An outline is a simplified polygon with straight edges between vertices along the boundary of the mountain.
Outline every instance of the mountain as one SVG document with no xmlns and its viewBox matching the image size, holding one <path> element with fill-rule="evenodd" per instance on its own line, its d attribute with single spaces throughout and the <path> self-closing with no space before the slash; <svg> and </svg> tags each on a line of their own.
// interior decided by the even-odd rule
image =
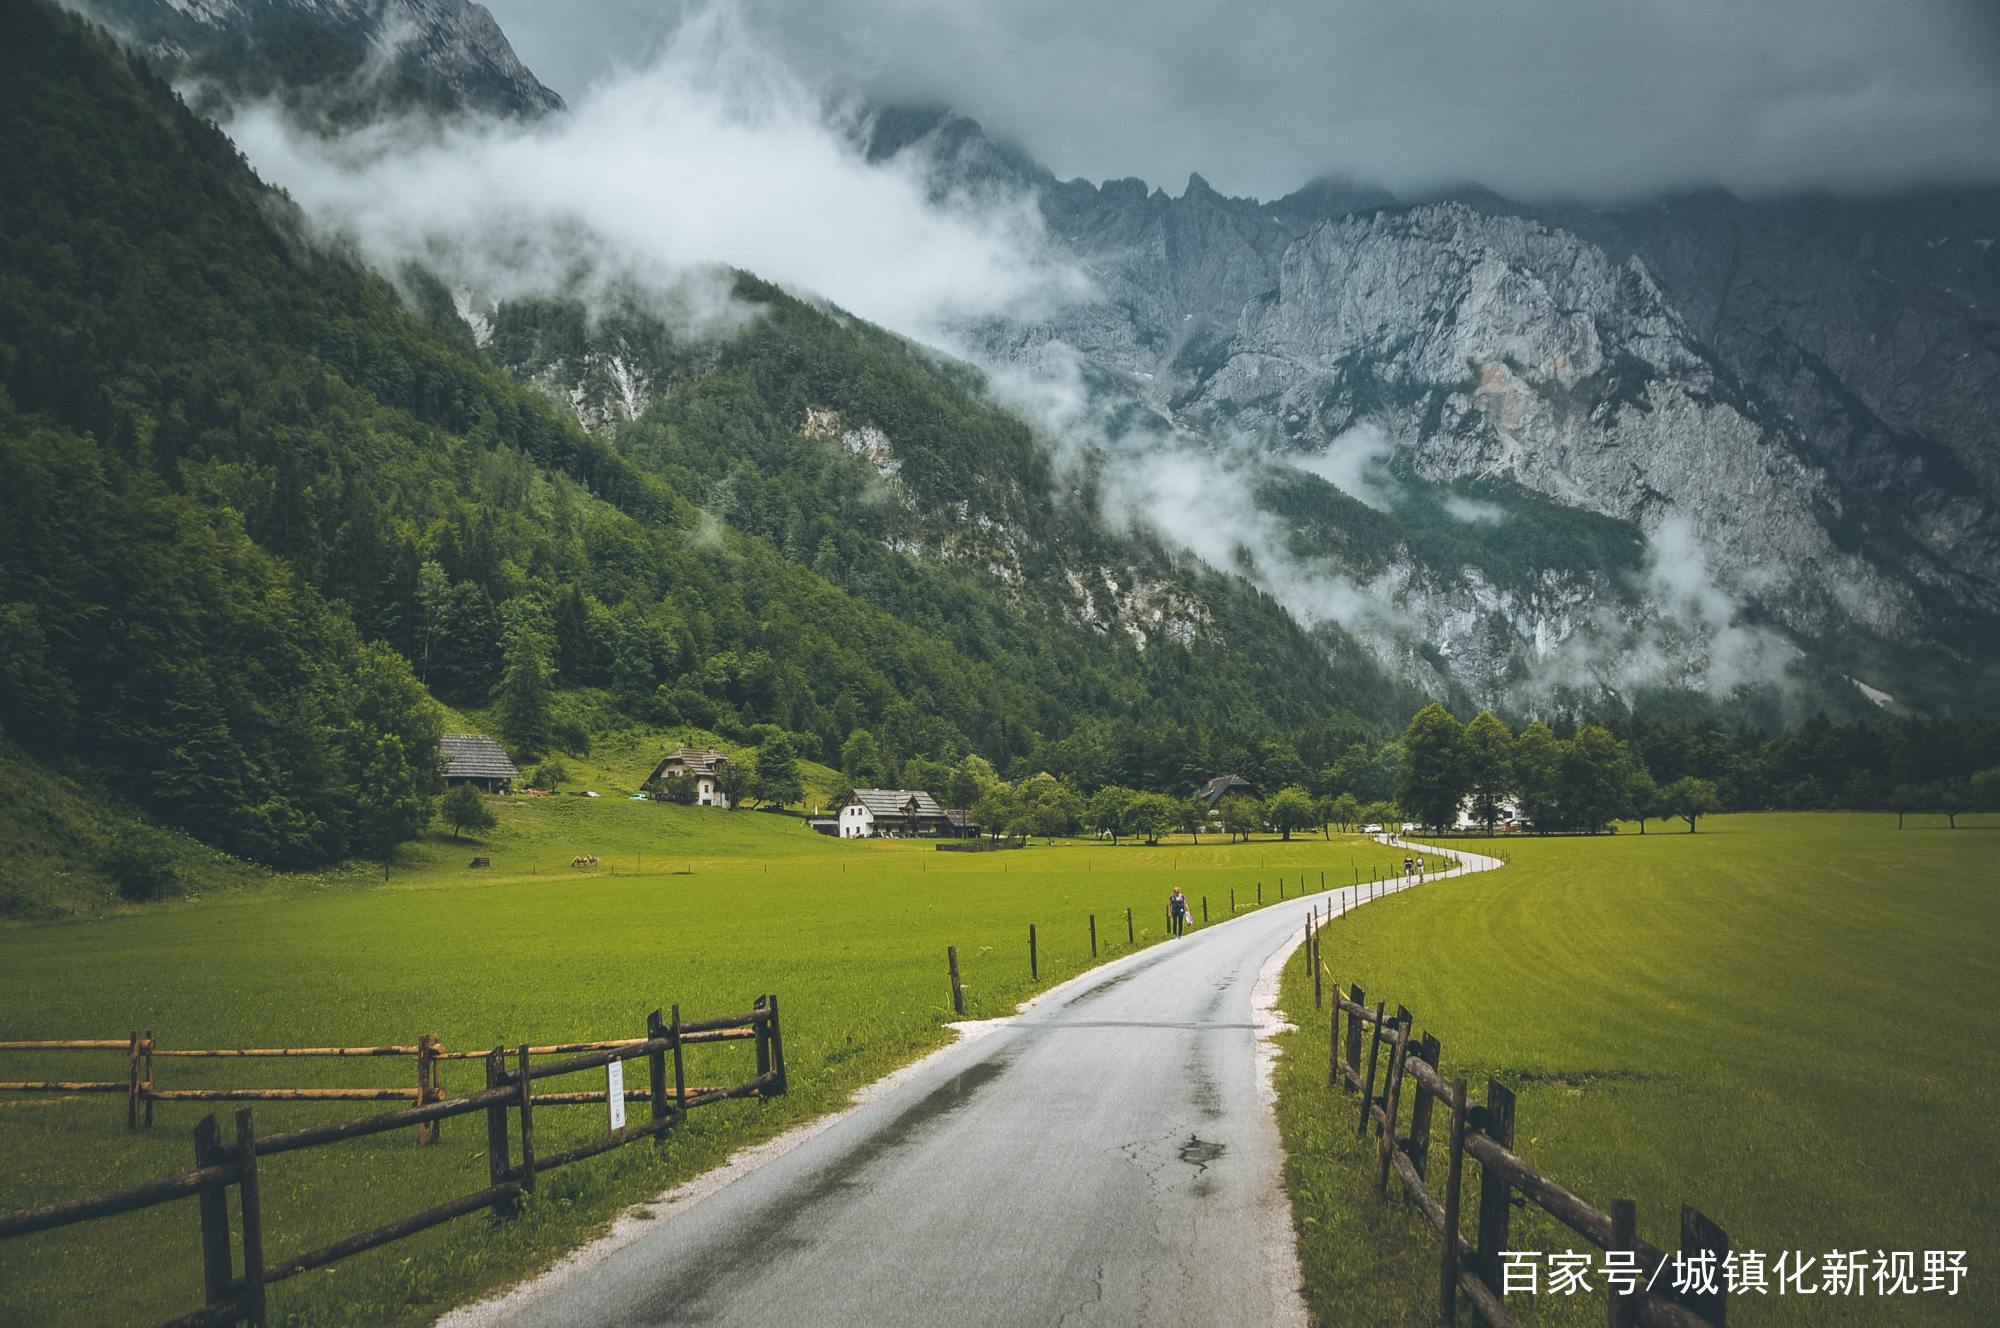
<svg viewBox="0 0 2000 1328">
<path fill-rule="evenodd" d="M 2000 192 L 1971 190 L 1869 202 L 1801 198 L 1752 204 L 1714 193 L 1607 211 L 1523 206 L 1474 188 L 1429 201 L 1402 201 L 1358 183 L 1327 179 L 1274 203 L 1222 196 L 1196 175 L 1177 198 L 1135 180 L 1063 181 L 949 109 L 894 107 L 876 116 L 867 149 L 877 158 L 919 153 L 940 189 L 1031 191 L 1052 238 L 1095 278 L 1097 295 L 1030 322 L 995 321 L 974 330 L 990 359 L 1049 372 L 1079 360 L 1111 445 L 1141 477 L 1171 441 L 1231 457 L 1246 530 L 1276 520 L 1283 533 L 1239 564 L 1305 622 L 1341 625 L 1412 686 L 1527 711 L 1623 709 L 1665 692 L 1717 699 L 1758 694 L 1790 706 L 1969 708 L 1992 699 L 2000 628 L 2000 455 L 1986 403 L 2000 384 L 1995 308 Z"/>
<path fill-rule="evenodd" d="M 220 130 L 192 113 L 148 64 L 46 3 L 21 3 L 0 17 L 0 434 L 0 736 L 41 763 L 110 787 L 157 820 L 235 854 L 287 867 L 383 852 L 428 822 L 439 717 L 425 695 L 492 710 L 520 753 L 577 747 L 610 724 L 696 728 L 748 743 L 782 729 L 829 763 L 864 729 L 892 768 L 977 754 L 1016 769 L 1080 728 L 1143 728 L 1166 773 L 1238 760 L 1281 732 L 1359 733 L 1348 699 L 1385 682 L 1366 660 L 1339 664 L 1260 592 L 1161 543 L 1105 529 L 1051 467 L 1029 427 L 991 403 L 975 370 L 741 274 L 720 274 L 741 326 L 708 343 L 643 332 L 662 366 L 662 394 L 640 422 L 606 440 L 487 358 L 446 291 L 411 273 L 404 289 L 312 238 L 292 204 L 259 181 Z M 495 310 L 495 335 L 521 355 L 560 357 L 578 312 L 554 300 Z"/>
<path fill-rule="evenodd" d="M 488 9 L 470 0 L 75 0 L 73 7 L 112 30 L 175 82 L 192 90 L 191 102 L 200 113 L 219 118 L 229 107 L 266 99 L 279 101 L 306 119 L 331 127 L 363 123 L 388 111 L 420 106 L 446 112 L 530 118 L 563 109 L 563 102 L 522 64 Z"/>
</svg>

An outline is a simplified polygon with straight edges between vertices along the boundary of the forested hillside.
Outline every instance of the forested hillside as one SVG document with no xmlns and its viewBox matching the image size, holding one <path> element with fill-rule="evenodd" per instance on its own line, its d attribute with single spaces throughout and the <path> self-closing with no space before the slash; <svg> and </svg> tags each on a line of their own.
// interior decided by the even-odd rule
<svg viewBox="0 0 2000 1328">
<path fill-rule="evenodd" d="M 292 206 L 258 182 L 224 134 L 186 112 L 167 85 L 89 26 L 40 2 L 6 6 L 0 34 L 0 435 L 9 481 L 0 543 L 0 726 L 41 760 L 83 762 L 169 823 L 258 860 L 298 866 L 381 849 L 422 824 L 435 783 L 429 690 L 455 703 L 506 702 L 529 747 L 580 734 L 564 689 L 648 720 L 732 731 L 775 722 L 828 760 L 863 723 L 897 756 L 1020 758 L 1080 719 L 1116 717 L 1255 733 L 1341 717 L 1343 699 L 1324 658 L 1268 600 L 1237 583 L 1145 551 L 1199 629 L 1145 640 L 1004 589 L 1010 577 L 919 565 L 867 524 L 860 460 L 802 432 L 807 405 L 855 413 L 893 437 L 905 490 L 921 504 L 931 468 L 970 464 L 1034 471 L 1027 431 L 971 399 L 975 383 L 902 345 L 744 278 L 737 297 L 763 310 L 712 373 L 692 378 L 619 450 L 489 363 L 455 324 L 417 314 L 381 276 L 306 241 Z M 1062 563 L 1102 552 L 1040 507 L 1055 497 L 1045 474 L 1006 519 L 1037 526 L 1028 586 L 1064 581 Z M 780 467 L 738 464 L 771 448 L 790 449 Z"/>
</svg>

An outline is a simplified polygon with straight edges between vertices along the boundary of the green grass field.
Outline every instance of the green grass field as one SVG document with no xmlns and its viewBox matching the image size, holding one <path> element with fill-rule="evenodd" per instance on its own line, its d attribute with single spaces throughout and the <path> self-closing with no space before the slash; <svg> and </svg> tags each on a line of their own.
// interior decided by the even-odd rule
<svg viewBox="0 0 2000 1328">
<path fill-rule="evenodd" d="M 1738 1250 L 1965 1250 L 1969 1271 L 1958 1298 L 1853 1299 L 1750 1297 L 1732 1303 L 1732 1323 L 1972 1324 L 2000 1321 L 2000 1286 L 1990 1262 L 2000 1247 L 2000 1114 L 1993 1109 L 2000 1066 L 2000 819 L 1962 816 L 1957 833 L 1876 815 L 1774 814 L 1705 819 L 1698 834 L 1670 833 L 1504 841 L 1508 868 L 1399 894 L 1333 924 L 1322 941 L 1326 970 L 1392 1006 L 1401 1001 L 1440 1039 L 1446 1077 L 1464 1076 L 1477 1102 L 1491 1074 L 1518 1092 L 1516 1151 L 1601 1207 L 1617 1196 L 1637 1200 L 1642 1236 L 1673 1249 L 1682 1200 L 1721 1222 Z M 1287 971 L 1282 1003 L 1295 1022 L 1279 1072 L 1281 1123 L 1313 1314 L 1321 1325 L 1414 1325 L 1434 1322 L 1437 1241 L 1412 1208 L 1373 1197 L 1374 1143 L 1355 1139 L 1358 1098 L 1326 1088 L 1327 1027 L 1313 1008 L 1310 974 L 1299 957 Z M 1603 1322 L 1602 1295 L 1513 1306 L 1530 1322 Z M 1532 1208 L 1514 1222 L 1513 1245 L 1533 1251 L 1587 1247 Z M 1432 1156 L 1442 1158 L 1444 1112 Z"/>
<path fill-rule="evenodd" d="M 647 1010 L 678 1001 L 688 1018 L 743 1011 L 764 990 L 781 996 L 792 1096 L 766 1104 L 731 1104 L 700 1113 L 664 1149 L 636 1145 L 549 1176 L 523 1220 L 499 1225 L 479 1215 L 276 1288 L 274 1321 L 295 1324 L 410 1323 L 549 1261 L 630 1203 L 718 1163 L 732 1149 L 840 1105 L 851 1090 L 947 1039 L 946 944 L 959 947 L 971 1017 L 1001 1015 L 1030 993 L 1026 927 L 1039 925 L 1042 987 L 1089 966 L 1087 915 L 1096 913 L 1105 958 L 1127 951 L 1122 910 L 1133 907 L 1141 946 L 1161 937 L 1165 896 L 1176 880 L 1220 921 L 1232 886 L 1247 908 L 1260 878 L 1274 901 L 1278 878 L 1386 869 L 1391 852 L 1358 839 L 1177 843 L 1152 848 L 1083 844 L 949 855 L 924 842 L 841 843 L 809 833 L 795 818 L 662 806 L 607 797 L 497 800 L 503 825 L 478 844 L 436 836 L 407 850 L 385 883 L 368 871 L 238 882 L 201 898 L 89 921 L 0 928 L 0 1039 L 112 1037 L 151 1027 L 161 1047 L 410 1043 L 431 1031 L 453 1048 L 640 1035 Z M 185 1203 L 0 1244 L 0 1324 L 150 1322 L 199 1303 L 195 1209 Z M 275 1260 L 485 1184 L 482 1126 L 470 1117 L 446 1123 L 440 1145 L 420 1150 L 407 1132 L 274 1158 L 262 1170 L 267 1252 Z M 201 1104 L 160 1104 L 151 1132 L 127 1133 L 122 1096 L 0 1097 L 0 1209 L 81 1196 L 187 1167 Z M 159 1086 L 402 1083 L 411 1062 L 159 1062 Z M 0 1079 L 123 1078 L 123 1053 L 0 1057 Z M 536 1113 L 543 1154 L 604 1129 L 601 1108 L 568 1107 Z M 255 1109 L 264 1132 L 366 1111 L 349 1105 L 269 1103 Z M 694 1081 L 748 1077 L 748 1047 L 690 1050 Z M 465 1093 L 483 1084 L 476 1061 L 449 1067 L 447 1090 Z M 577 853 L 597 853 L 604 867 L 584 874 L 565 865 Z M 490 872 L 467 869 L 475 853 L 493 858 Z"/>
</svg>

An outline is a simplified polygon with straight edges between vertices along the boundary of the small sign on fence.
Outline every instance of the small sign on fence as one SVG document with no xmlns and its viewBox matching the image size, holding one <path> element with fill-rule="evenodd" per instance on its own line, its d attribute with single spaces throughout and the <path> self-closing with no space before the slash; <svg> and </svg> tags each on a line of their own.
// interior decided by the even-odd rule
<svg viewBox="0 0 2000 1328">
<path fill-rule="evenodd" d="M 613 1060 L 607 1063 L 607 1103 L 609 1115 L 609 1129 L 614 1132 L 623 1128 L 626 1122 L 623 1078 L 623 1061 Z"/>
</svg>

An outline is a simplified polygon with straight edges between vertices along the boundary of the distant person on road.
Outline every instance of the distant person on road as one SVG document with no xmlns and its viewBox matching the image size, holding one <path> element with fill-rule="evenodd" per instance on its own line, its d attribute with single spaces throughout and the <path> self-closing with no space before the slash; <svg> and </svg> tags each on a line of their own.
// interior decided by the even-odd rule
<svg viewBox="0 0 2000 1328">
<path fill-rule="evenodd" d="M 1169 930 L 1172 935 L 1178 937 L 1184 934 L 1188 911 L 1187 899 L 1181 889 L 1177 885 L 1171 893 L 1168 905 L 1168 920 Z"/>
</svg>

